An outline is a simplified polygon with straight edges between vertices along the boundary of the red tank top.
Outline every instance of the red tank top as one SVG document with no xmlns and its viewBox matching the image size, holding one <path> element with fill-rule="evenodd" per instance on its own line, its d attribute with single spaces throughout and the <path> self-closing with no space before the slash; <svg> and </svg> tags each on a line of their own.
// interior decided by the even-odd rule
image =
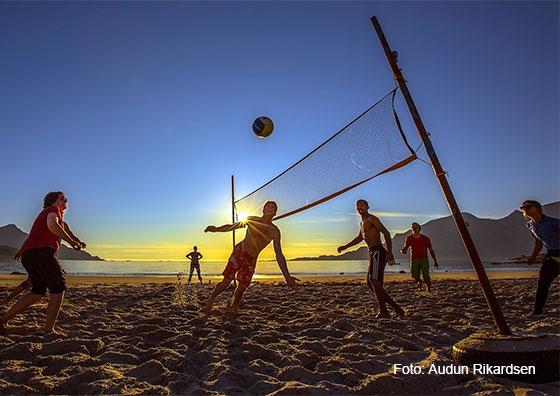
<svg viewBox="0 0 560 396">
<path fill-rule="evenodd" d="M 411 235 L 406 238 L 406 247 L 411 247 L 412 253 L 412 259 L 423 259 L 428 258 L 428 254 L 427 249 L 431 247 L 431 242 L 429 238 L 425 235 L 421 235 L 417 238 Z"/>
<path fill-rule="evenodd" d="M 60 208 L 51 206 L 44 209 L 38 216 L 34 222 L 28 237 L 22 246 L 21 250 L 22 254 L 26 250 L 45 247 L 51 247 L 57 250 L 60 248 L 61 239 L 54 234 L 48 229 L 47 222 L 47 216 L 51 213 L 56 213 L 59 219 L 61 225 L 63 220 L 63 215 Z"/>
</svg>

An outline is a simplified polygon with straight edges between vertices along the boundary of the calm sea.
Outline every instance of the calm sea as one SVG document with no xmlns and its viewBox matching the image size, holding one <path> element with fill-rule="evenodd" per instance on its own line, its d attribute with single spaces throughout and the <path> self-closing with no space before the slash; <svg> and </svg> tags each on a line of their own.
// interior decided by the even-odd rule
<svg viewBox="0 0 560 396">
<path fill-rule="evenodd" d="M 97 275 L 129 275 L 152 276 L 167 276 L 190 271 L 188 262 L 166 261 L 149 262 L 145 261 L 93 261 L 61 260 L 62 265 L 68 274 Z M 288 267 L 293 275 L 337 275 L 366 274 L 368 265 L 367 261 L 354 260 L 346 261 L 288 261 Z M 471 264 L 462 258 L 461 260 L 441 260 L 439 269 L 434 272 L 462 272 L 472 271 Z M 203 275 L 220 275 L 225 266 L 225 261 L 203 261 L 201 263 L 201 271 Z M 260 261 L 257 265 L 256 275 L 282 275 L 275 261 Z M 490 271 L 523 270 L 537 269 L 541 266 L 534 266 L 510 264 L 494 265 L 490 263 L 484 263 L 485 268 Z M 0 263 L 0 273 L 26 272 L 21 263 Z M 409 272 L 408 262 L 402 262 L 397 265 L 387 266 L 386 272 L 398 272 L 402 271 Z"/>
</svg>

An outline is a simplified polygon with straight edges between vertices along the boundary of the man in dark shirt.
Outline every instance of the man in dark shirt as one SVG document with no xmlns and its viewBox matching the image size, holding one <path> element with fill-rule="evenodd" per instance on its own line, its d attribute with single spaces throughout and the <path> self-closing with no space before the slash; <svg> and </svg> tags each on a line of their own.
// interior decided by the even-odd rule
<svg viewBox="0 0 560 396">
<path fill-rule="evenodd" d="M 535 243 L 533 251 L 527 262 L 530 265 L 534 264 L 537 256 L 544 245 L 547 250 L 545 257 L 540 270 L 538 283 L 533 311 L 529 315 L 529 317 L 535 317 L 542 314 L 547 299 L 550 286 L 555 278 L 560 274 L 560 219 L 547 216 L 543 213 L 541 204 L 537 201 L 531 200 L 527 200 L 522 203 L 520 208 L 524 216 L 529 219 L 527 226 L 535 238 Z"/>
</svg>

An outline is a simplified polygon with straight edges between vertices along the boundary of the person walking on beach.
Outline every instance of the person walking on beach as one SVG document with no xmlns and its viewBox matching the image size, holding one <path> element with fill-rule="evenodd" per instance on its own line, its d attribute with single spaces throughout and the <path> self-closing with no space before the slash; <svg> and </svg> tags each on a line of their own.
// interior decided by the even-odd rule
<svg viewBox="0 0 560 396">
<path fill-rule="evenodd" d="M 60 246 L 61 240 L 68 242 L 75 250 L 81 250 L 87 245 L 74 235 L 67 224 L 63 220 L 63 214 L 67 207 L 68 200 L 62 191 L 48 193 L 44 198 L 43 209 L 34 222 L 28 237 L 14 257 L 17 262 L 20 258 L 31 282 L 31 292 L 23 297 L 2 316 L 0 323 L 0 332 L 6 332 L 8 322 L 16 315 L 22 312 L 45 296 L 48 288 L 50 295 L 46 313 L 45 333 L 54 332 L 55 323 L 62 305 L 66 286 L 65 273 L 55 255 Z"/>
<path fill-rule="evenodd" d="M 543 314 L 543 310 L 547 299 L 550 286 L 555 278 L 560 274 L 560 220 L 543 214 L 542 206 L 538 201 L 532 200 L 525 200 L 522 204 L 520 208 L 524 216 L 530 220 L 526 223 L 528 228 L 535 238 L 534 248 L 526 263 L 530 265 L 536 263 L 536 258 L 544 246 L 547 251 L 540 269 L 538 282 L 533 310 L 528 317 L 535 317 Z"/>
<path fill-rule="evenodd" d="M 379 311 L 376 318 L 384 318 L 389 317 L 388 304 L 393 308 L 398 315 L 404 316 L 405 312 L 388 294 L 383 287 L 384 270 L 387 262 L 394 263 L 394 258 L 392 252 L 392 243 L 389 231 L 385 227 L 378 218 L 368 212 L 369 206 L 367 201 L 361 199 L 356 202 L 356 209 L 361 218 L 359 234 L 351 241 L 347 244 L 337 248 L 338 253 L 358 244 L 364 240 L 367 244 L 369 252 L 369 264 L 367 276 L 367 285 L 371 292 L 375 293 L 379 306 Z M 384 249 L 381 242 L 381 234 L 383 234 L 386 244 L 387 250 Z"/>
<path fill-rule="evenodd" d="M 198 277 L 201 285 L 203 283 L 201 275 L 200 266 L 199 260 L 203 258 L 202 254 L 198 252 L 198 250 L 197 246 L 193 246 L 193 251 L 187 254 L 186 257 L 187 258 L 191 261 L 190 266 L 190 272 L 188 280 L 188 283 L 192 282 L 191 281 L 194 270 L 196 269 Z"/>
<path fill-rule="evenodd" d="M 278 227 L 271 222 L 277 212 L 277 204 L 273 201 L 267 201 L 263 207 L 263 213 L 262 217 L 250 216 L 245 221 L 232 224 L 228 224 L 218 227 L 211 225 L 206 228 L 204 232 L 226 232 L 245 227 L 247 228 L 245 238 L 235 246 L 233 251 L 222 274 L 224 279 L 216 285 L 213 292 L 200 312 L 210 315 L 215 298 L 226 290 L 235 277 L 239 286 L 235 289 L 233 300 L 230 309 L 233 314 L 237 314 L 243 296 L 250 284 L 254 273 L 258 255 L 272 240 L 277 262 L 288 285 L 292 290 L 297 290 L 297 283 L 298 279 L 290 275 L 284 255 L 281 248 L 281 233 Z"/>
<path fill-rule="evenodd" d="M 403 254 L 407 254 L 409 246 L 411 248 L 410 265 L 411 275 L 416 282 L 419 289 L 423 289 L 423 283 L 420 274 L 422 274 L 423 281 L 426 285 L 428 292 L 431 292 L 431 282 L 429 274 L 429 260 L 427 251 L 429 250 L 433 260 L 433 264 L 435 268 L 439 267 L 435 253 L 432 247 L 430 239 L 426 236 L 420 233 L 421 229 L 421 225 L 415 222 L 411 224 L 412 234 L 406 238 L 404 246 L 401 251 Z"/>
</svg>

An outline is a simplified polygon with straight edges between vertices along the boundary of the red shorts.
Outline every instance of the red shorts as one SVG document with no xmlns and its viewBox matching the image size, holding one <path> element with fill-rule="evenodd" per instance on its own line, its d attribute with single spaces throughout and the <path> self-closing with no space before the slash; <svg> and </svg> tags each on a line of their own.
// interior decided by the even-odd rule
<svg viewBox="0 0 560 396">
<path fill-rule="evenodd" d="M 257 259 L 244 252 L 240 243 L 234 249 L 222 274 L 225 278 L 232 279 L 236 278 L 241 285 L 248 286 L 251 282 L 255 270 Z"/>
</svg>

